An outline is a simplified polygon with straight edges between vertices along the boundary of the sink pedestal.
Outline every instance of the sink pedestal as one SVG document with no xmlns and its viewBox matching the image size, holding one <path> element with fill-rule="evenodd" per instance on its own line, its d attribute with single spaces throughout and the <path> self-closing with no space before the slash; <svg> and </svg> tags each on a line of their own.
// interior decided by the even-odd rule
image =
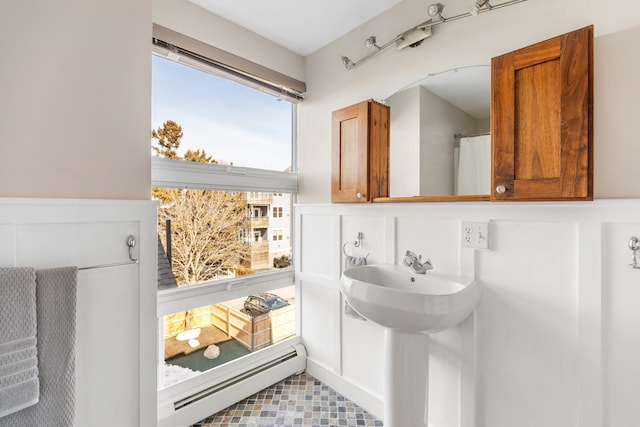
<svg viewBox="0 0 640 427">
<path fill-rule="evenodd" d="M 358 266 L 346 269 L 341 276 L 340 288 L 347 301 L 359 314 L 385 328 L 384 357 L 384 427 L 427 427 L 429 360 L 430 333 L 438 332 L 458 325 L 474 311 L 480 297 L 480 283 L 471 277 L 461 277 L 432 272 L 428 274 L 412 274 L 406 267 L 392 264 Z"/>
<path fill-rule="evenodd" d="M 384 416 L 383 423 L 385 427 L 428 427 L 428 388 L 429 366 L 429 338 L 427 334 L 403 332 L 385 327 L 384 344 Z"/>
</svg>

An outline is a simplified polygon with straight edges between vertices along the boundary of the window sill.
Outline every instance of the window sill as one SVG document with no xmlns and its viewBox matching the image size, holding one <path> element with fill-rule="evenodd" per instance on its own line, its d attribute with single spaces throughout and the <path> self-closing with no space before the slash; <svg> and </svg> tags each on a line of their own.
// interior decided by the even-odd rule
<svg viewBox="0 0 640 427">
<path fill-rule="evenodd" d="M 294 272 L 292 267 L 278 271 L 272 271 L 230 279 L 222 279 L 195 285 L 181 287 L 159 291 L 157 295 L 158 317 L 189 309 L 222 302 L 231 299 L 243 297 L 249 294 L 268 291 L 275 288 L 290 286 L 294 284 Z"/>
</svg>

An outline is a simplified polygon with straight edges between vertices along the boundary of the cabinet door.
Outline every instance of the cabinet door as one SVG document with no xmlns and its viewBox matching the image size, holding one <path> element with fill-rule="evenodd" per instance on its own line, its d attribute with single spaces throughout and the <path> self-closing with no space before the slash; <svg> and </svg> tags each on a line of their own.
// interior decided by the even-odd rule
<svg viewBox="0 0 640 427">
<path fill-rule="evenodd" d="M 368 180 L 369 174 L 368 137 L 368 102 L 363 102 L 335 111 L 332 115 L 332 202 L 367 202 L 369 198 Z"/>
<path fill-rule="evenodd" d="M 492 135 L 492 188 L 491 199 L 495 201 L 512 200 L 593 200 L 593 146 L 592 142 L 593 88 L 593 26 L 584 28 L 492 59 L 491 131 Z"/>
</svg>

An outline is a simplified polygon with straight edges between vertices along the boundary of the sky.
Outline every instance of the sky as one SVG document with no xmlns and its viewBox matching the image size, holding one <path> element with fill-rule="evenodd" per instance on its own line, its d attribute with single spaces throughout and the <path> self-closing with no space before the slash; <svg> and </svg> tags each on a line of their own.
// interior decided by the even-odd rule
<svg viewBox="0 0 640 427">
<path fill-rule="evenodd" d="M 158 129 L 166 120 L 173 120 L 182 126 L 183 135 L 178 153 L 183 154 L 186 149 L 202 149 L 220 163 L 282 171 L 291 166 L 292 121 L 291 116 L 292 104 L 265 93 L 224 78 L 212 75 L 166 59 L 152 55 L 152 118 L 151 129 Z"/>
</svg>

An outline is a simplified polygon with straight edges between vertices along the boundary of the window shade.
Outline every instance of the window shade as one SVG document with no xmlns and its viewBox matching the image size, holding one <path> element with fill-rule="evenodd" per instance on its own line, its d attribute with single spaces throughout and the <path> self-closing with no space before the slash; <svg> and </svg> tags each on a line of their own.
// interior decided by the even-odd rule
<svg viewBox="0 0 640 427">
<path fill-rule="evenodd" d="M 302 102 L 306 88 L 305 83 L 207 44 L 174 31 L 154 23 L 153 28 L 153 52 L 170 59 L 204 71 L 214 73 L 285 99 L 292 102 Z"/>
</svg>

